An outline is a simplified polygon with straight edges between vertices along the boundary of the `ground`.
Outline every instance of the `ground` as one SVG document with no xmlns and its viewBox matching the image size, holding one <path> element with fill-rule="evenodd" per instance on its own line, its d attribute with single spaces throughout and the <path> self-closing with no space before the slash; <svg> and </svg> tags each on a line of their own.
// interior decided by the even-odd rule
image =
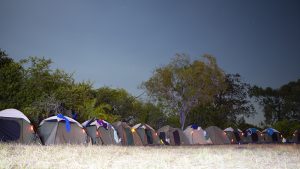
<svg viewBox="0 0 300 169">
<path fill-rule="evenodd" d="M 300 168 L 300 145 L 228 145 L 219 146 L 215 145 L 207 146 L 191 146 L 169 147 L 165 146 L 161 147 L 133 147 L 111 146 L 82 146 L 68 145 L 50 146 L 30 145 L 0 144 L 0 168 L 87 168 L 106 168 L 104 169 L 115 168 L 129 169 L 140 168 L 142 169 L 147 168 L 151 169 L 160 168 L 164 169 L 175 168 L 186 169 L 199 168 L 216 168 L 220 169 L 225 168 L 239 168 L 244 169 L 251 168 L 256 169 L 260 168 L 265 169 L 269 168 L 276 169 L 292 169 Z"/>
</svg>

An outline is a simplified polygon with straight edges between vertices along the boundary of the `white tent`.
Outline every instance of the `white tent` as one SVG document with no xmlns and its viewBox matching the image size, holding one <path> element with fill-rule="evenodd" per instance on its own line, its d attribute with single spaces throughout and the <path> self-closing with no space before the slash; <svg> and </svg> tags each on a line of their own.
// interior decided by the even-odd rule
<svg viewBox="0 0 300 169">
<path fill-rule="evenodd" d="M 21 112 L 19 110 L 13 109 L 7 109 L 0 111 L 0 116 L 2 117 L 17 118 L 26 120 L 28 123 L 31 123 L 29 119 Z"/>
<path fill-rule="evenodd" d="M 187 138 L 189 142 L 189 144 L 210 144 L 209 138 L 208 141 L 205 136 L 205 132 L 201 127 L 197 127 L 197 128 L 193 126 L 192 127 L 191 125 L 187 127 L 184 131 L 184 133 Z"/>
</svg>

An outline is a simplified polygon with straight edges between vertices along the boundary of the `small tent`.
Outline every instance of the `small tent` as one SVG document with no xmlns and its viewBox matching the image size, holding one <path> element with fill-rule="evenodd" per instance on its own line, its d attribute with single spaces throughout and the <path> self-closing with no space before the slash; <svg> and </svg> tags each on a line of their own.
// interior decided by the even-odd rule
<svg viewBox="0 0 300 169">
<path fill-rule="evenodd" d="M 141 140 L 144 146 L 145 145 L 158 145 L 160 144 L 160 140 L 156 132 L 152 127 L 147 124 L 145 124 L 139 123 L 132 127 L 137 133 L 141 139 Z"/>
<path fill-rule="evenodd" d="M 57 116 L 53 116 L 43 120 L 40 124 L 39 127 L 38 132 L 44 145 L 59 144 L 85 144 L 88 142 L 87 135 L 81 124 L 79 123 L 75 120 L 69 117 L 58 114 Z"/>
<path fill-rule="evenodd" d="M 88 135 L 92 140 L 92 144 L 105 145 L 114 145 L 119 143 L 120 141 L 117 132 L 111 124 L 104 120 L 96 119 L 91 119 L 81 124 L 85 128 Z"/>
<path fill-rule="evenodd" d="M 279 131 L 276 130 L 272 128 L 268 128 L 262 131 L 263 137 L 263 142 L 266 143 L 281 143 L 282 137 Z"/>
<path fill-rule="evenodd" d="M 0 142 L 14 142 L 26 144 L 35 143 L 40 143 L 40 140 L 36 133 L 35 134 L 34 128 L 30 121 L 21 111 L 14 109 L 7 109 L 0 111 Z"/>
<path fill-rule="evenodd" d="M 142 146 L 143 144 L 140 138 L 135 130 L 136 129 L 131 128 L 126 122 L 121 122 L 119 121 L 112 124 L 117 131 L 118 132 L 118 136 L 120 137 L 122 145 L 137 146 Z"/>
<path fill-rule="evenodd" d="M 300 143 L 300 129 L 296 130 L 295 130 L 293 134 L 292 141 L 294 143 Z"/>
<path fill-rule="evenodd" d="M 161 128 L 157 131 L 159 137 L 165 145 L 184 145 L 189 143 L 185 135 L 184 135 L 182 130 L 178 128 L 174 128 L 167 125 Z"/>
<path fill-rule="evenodd" d="M 243 143 L 244 137 L 244 133 L 239 129 L 234 129 L 231 127 L 227 127 L 229 128 L 224 129 L 224 131 L 226 134 L 226 135 L 230 141 L 232 145 L 233 144 L 236 144 Z"/>
<path fill-rule="evenodd" d="M 211 140 L 213 144 L 230 144 L 230 141 L 226 135 L 226 133 L 222 130 L 219 128 L 215 126 L 211 126 L 205 129 L 205 130 L 207 134 Z"/>
<path fill-rule="evenodd" d="M 254 128 L 248 128 L 248 129 L 244 131 L 245 136 L 247 144 L 248 143 L 262 143 L 263 141 L 263 135 L 258 129 Z"/>
<path fill-rule="evenodd" d="M 189 142 L 189 144 L 209 144 L 209 139 L 206 138 L 205 135 L 206 134 L 204 130 L 200 127 L 196 125 L 191 125 L 189 126 L 185 129 L 183 133 L 184 133 Z"/>
</svg>

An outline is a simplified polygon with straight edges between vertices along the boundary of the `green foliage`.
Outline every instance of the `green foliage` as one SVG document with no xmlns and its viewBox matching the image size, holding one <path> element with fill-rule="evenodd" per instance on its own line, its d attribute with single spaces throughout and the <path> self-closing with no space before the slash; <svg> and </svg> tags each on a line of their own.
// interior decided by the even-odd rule
<svg viewBox="0 0 300 169">
<path fill-rule="evenodd" d="M 200 60 L 191 61 L 187 55 L 181 55 L 177 54 L 175 58 L 167 65 L 156 69 L 152 77 L 147 81 L 143 82 L 142 86 L 150 97 L 156 102 L 162 104 L 165 109 L 166 110 L 172 113 L 177 113 L 180 119 L 181 128 L 184 128 L 187 115 L 189 114 L 192 109 L 202 104 L 202 105 L 212 101 L 214 97 L 220 90 L 224 88 L 224 75 L 223 71 L 219 68 L 216 62 L 215 58 L 209 55 L 203 55 L 204 61 Z"/>
<path fill-rule="evenodd" d="M 111 111 L 112 107 L 109 104 L 103 103 L 99 105 L 96 105 L 96 99 L 89 99 L 91 100 L 87 100 L 81 105 L 80 110 L 81 114 L 82 113 L 80 117 L 81 117 L 82 121 L 84 121 L 84 119 L 89 119 L 93 118 L 100 119 L 104 119 L 110 122 L 112 122 L 120 120 L 120 116 L 116 115 L 114 115 L 106 113 L 106 112 Z"/>
<path fill-rule="evenodd" d="M 291 139 L 293 134 L 295 130 L 300 129 L 300 123 L 296 121 L 291 121 L 284 119 L 286 120 L 278 121 L 272 125 L 272 127 L 281 132 L 282 135 L 286 138 L 287 138 Z"/>
<path fill-rule="evenodd" d="M 205 127 L 213 125 L 218 126 L 222 128 L 225 128 L 229 126 L 236 127 L 244 121 L 244 117 L 248 117 L 251 115 L 255 114 L 254 108 L 252 104 L 249 99 L 248 93 L 249 85 L 241 80 L 240 74 L 226 74 L 225 79 L 225 83 L 226 87 L 221 90 L 214 96 L 214 100 L 204 105 L 200 105 L 193 109 L 187 119 L 187 124 L 200 124 Z"/>
<path fill-rule="evenodd" d="M 254 97 L 263 108 L 264 114 L 266 119 L 266 123 L 267 125 L 271 125 L 277 122 L 278 121 L 287 120 L 291 121 L 296 120 L 300 121 L 300 78 L 299 80 L 290 82 L 288 84 L 284 85 L 278 89 L 273 89 L 269 87 L 267 88 L 262 88 L 257 86 L 253 86 L 251 89 L 251 96 Z"/>
</svg>

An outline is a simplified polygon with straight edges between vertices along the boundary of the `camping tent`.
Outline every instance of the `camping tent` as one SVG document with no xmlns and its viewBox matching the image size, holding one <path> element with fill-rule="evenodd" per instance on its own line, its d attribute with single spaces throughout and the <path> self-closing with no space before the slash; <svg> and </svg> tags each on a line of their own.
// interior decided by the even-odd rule
<svg viewBox="0 0 300 169">
<path fill-rule="evenodd" d="M 174 128 L 167 125 L 159 129 L 157 132 L 159 136 L 159 137 L 165 145 L 182 145 L 187 144 L 189 143 L 185 135 L 184 135 L 182 130 L 178 128 Z"/>
<path fill-rule="evenodd" d="M 202 128 L 196 125 L 191 125 L 189 126 L 185 129 L 183 133 L 184 133 L 187 138 L 189 142 L 189 144 L 209 144 L 208 139 L 206 139 L 205 135 L 205 131 L 202 130 Z"/>
<path fill-rule="evenodd" d="M 58 114 L 57 116 L 53 116 L 43 120 L 40 124 L 39 127 L 38 132 L 44 145 L 59 144 L 65 144 L 63 143 L 72 144 L 86 144 L 88 140 L 87 135 L 80 123 L 79 123 L 75 120 L 69 117 Z"/>
<path fill-rule="evenodd" d="M 137 133 L 141 139 L 141 140 L 144 146 L 145 145 L 156 145 L 160 144 L 160 140 L 156 132 L 152 127 L 147 124 L 143 124 L 139 123 L 132 127 Z"/>
<path fill-rule="evenodd" d="M 0 111 L 0 141 L 5 142 L 14 142 L 27 144 L 34 143 L 39 143 L 40 141 L 39 137 L 35 134 L 34 128 L 30 121 L 23 113 L 18 110 L 14 109 L 7 109 Z"/>
<path fill-rule="evenodd" d="M 254 128 L 248 128 L 248 129 L 244 131 L 245 136 L 246 138 L 246 142 L 249 143 L 262 143 L 263 141 L 263 135 L 258 129 Z"/>
<path fill-rule="evenodd" d="M 279 131 L 276 130 L 272 128 L 268 128 L 262 131 L 263 137 L 263 142 L 266 143 L 281 143 L 282 137 Z"/>
<path fill-rule="evenodd" d="M 293 134 L 292 141 L 294 143 L 300 143 L 300 129 L 296 130 Z"/>
<path fill-rule="evenodd" d="M 122 146 L 123 145 L 132 145 L 141 146 L 143 145 L 141 140 L 137 133 L 136 133 L 135 129 L 131 128 L 126 122 L 121 122 L 119 121 L 112 124 L 117 131 L 119 136 L 121 139 Z"/>
<path fill-rule="evenodd" d="M 106 145 L 117 144 L 120 142 L 119 139 L 117 132 L 112 125 L 104 120 L 95 119 L 91 119 L 81 124 L 85 128 L 88 135 L 92 140 L 92 144 Z"/>
<path fill-rule="evenodd" d="M 226 135 L 226 133 L 222 130 L 219 128 L 215 126 L 211 126 L 205 129 L 205 130 L 207 134 L 211 140 L 213 144 L 230 144 L 230 141 Z"/>
<path fill-rule="evenodd" d="M 239 129 L 234 129 L 231 127 L 227 127 L 229 128 L 224 129 L 224 131 L 226 134 L 231 143 L 232 144 L 236 144 L 245 142 L 244 141 L 244 133 Z"/>
</svg>

